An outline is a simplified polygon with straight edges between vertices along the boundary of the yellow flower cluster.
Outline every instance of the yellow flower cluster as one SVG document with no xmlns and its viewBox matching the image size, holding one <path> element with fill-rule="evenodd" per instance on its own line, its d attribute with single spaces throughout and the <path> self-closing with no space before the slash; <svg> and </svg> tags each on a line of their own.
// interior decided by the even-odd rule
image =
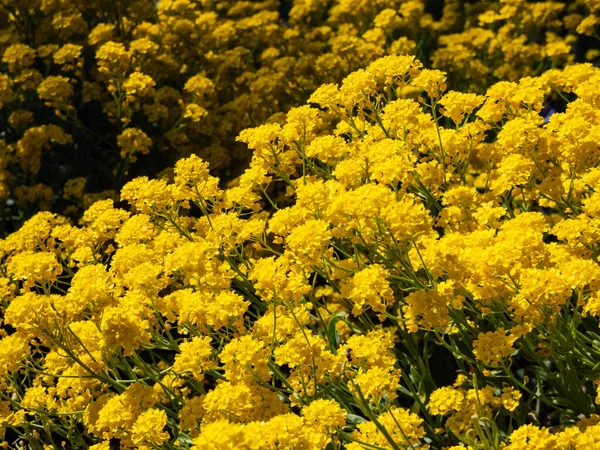
<svg viewBox="0 0 600 450">
<path fill-rule="evenodd" d="M 6 440 L 56 446 L 59 435 L 77 447 L 104 448 L 117 439 L 121 448 L 261 449 L 458 448 L 594 448 L 596 424 L 597 349 L 600 273 L 597 241 L 600 122 L 597 95 L 590 87 L 600 76 L 600 70 L 587 63 L 550 70 L 537 77 L 493 84 L 484 95 L 447 91 L 446 73 L 425 68 L 412 56 L 387 56 L 346 77 L 340 85 L 324 85 L 310 97 L 309 104 L 291 110 L 282 124 L 272 123 L 244 130 L 238 138 L 253 150 L 252 162 L 235 185 L 223 187 L 198 155 L 179 160 L 172 181 L 139 177 L 126 184 L 120 195 L 130 210 L 103 199 L 90 205 L 78 225 L 52 213 L 36 213 L 22 228 L 1 241 L 3 326 L 0 344 L 1 422 Z M 131 127 L 119 138 L 123 149 L 144 147 L 144 139 Z M 213 88 L 200 76 L 187 86 L 198 96 Z M 546 102 L 563 102 L 561 109 L 545 119 L 540 113 Z M 50 427 L 51 433 L 42 436 L 33 426 Z M 75 183 L 71 195 L 81 195 Z"/>
<path fill-rule="evenodd" d="M 209 162 L 213 171 L 229 182 L 251 158 L 245 146 L 234 139 L 242 130 L 268 122 L 283 125 L 287 111 L 305 102 L 317 87 L 341 82 L 346 76 L 386 55 L 413 55 L 437 69 L 447 71 L 448 81 L 431 78 L 436 73 L 422 72 L 422 86 L 429 95 L 448 84 L 455 92 L 443 101 L 439 113 L 461 122 L 477 108 L 486 89 L 499 80 L 513 81 L 576 61 L 599 61 L 600 51 L 588 42 L 595 38 L 600 12 L 594 0 L 579 0 L 570 2 L 511 0 L 464 2 L 459 1 L 393 0 L 278 1 L 130 0 L 115 8 L 110 2 L 72 2 L 5 0 L 0 7 L 0 120 L 5 125 L 0 136 L 0 199 L 10 202 L 1 212 L 6 231 L 16 228 L 36 211 L 49 210 L 74 217 L 98 199 L 116 199 L 124 183 L 140 175 L 169 179 L 171 167 L 179 157 L 195 154 Z M 371 68 L 373 79 L 367 80 L 358 73 L 346 79 L 344 93 L 345 107 L 393 81 L 403 87 L 405 75 L 421 67 L 407 59 L 392 68 L 384 60 Z M 340 141 L 321 140 L 306 152 L 317 152 L 338 152 Z M 80 197 L 67 195 L 73 180 L 85 180 Z M 302 130 L 296 124 L 284 132 L 291 137 Z M 528 168 L 514 160 L 515 176 Z M 349 163 L 338 168 L 339 174 L 350 171 Z M 320 95 L 338 95 L 330 89 Z"/>
<path fill-rule="evenodd" d="M 42 177 L 71 171 L 67 148 L 99 166 L 100 174 L 72 171 L 57 197 L 70 204 L 66 214 L 39 211 L 0 241 L 0 432 L 7 448 L 122 450 L 178 449 L 203 450 L 518 449 L 592 450 L 600 446 L 600 322 L 600 111 L 600 70 L 591 63 L 574 63 L 577 36 L 594 37 L 598 2 L 448 2 L 435 20 L 424 1 L 293 1 L 286 22 L 279 19 L 278 2 L 162 0 L 117 2 L 117 13 L 100 2 L 7 1 L 0 5 L 0 47 L 6 74 L 0 74 L 0 104 L 10 126 L 0 142 L 1 192 L 10 208 L 53 203 L 55 195 Z M 136 172 L 132 163 L 152 160 L 158 150 L 181 157 L 172 170 L 153 176 L 165 166 Z M 225 164 L 231 158 L 244 159 L 249 154 L 246 168 Z M 95 193 L 85 192 L 87 182 L 99 187 Z"/>
</svg>

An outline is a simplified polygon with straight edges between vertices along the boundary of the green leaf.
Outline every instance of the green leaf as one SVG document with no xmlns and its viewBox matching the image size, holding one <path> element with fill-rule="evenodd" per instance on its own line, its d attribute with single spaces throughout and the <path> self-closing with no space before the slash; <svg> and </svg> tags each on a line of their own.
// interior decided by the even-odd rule
<svg viewBox="0 0 600 450">
<path fill-rule="evenodd" d="M 347 414 L 346 417 L 346 421 L 351 424 L 354 425 L 358 425 L 358 424 L 367 422 L 369 421 L 361 416 L 360 416 L 352 414 Z"/>
<path fill-rule="evenodd" d="M 347 317 L 347 313 L 343 312 L 337 312 L 331 317 L 327 325 L 327 334 L 329 343 L 332 351 L 337 354 L 337 350 L 339 346 L 340 339 L 336 329 L 336 325 L 338 321 Z"/>
</svg>

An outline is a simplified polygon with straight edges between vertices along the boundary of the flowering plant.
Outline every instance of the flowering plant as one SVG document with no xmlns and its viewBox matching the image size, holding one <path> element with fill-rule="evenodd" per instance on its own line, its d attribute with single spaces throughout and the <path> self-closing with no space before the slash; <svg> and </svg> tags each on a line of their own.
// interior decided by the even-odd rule
<svg viewBox="0 0 600 450">
<path fill-rule="evenodd" d="M 509 73 L 499 69 L 479 89 L 458 89 L 451 70 L 444 72 L 409 54 L 388 54 L 319 87 L 287 112 L 236 133 L 236 144 L 247 148 L 252 157 L 240 176 L 224 182 L 210 172 L 210 162 L 193 153 L 176 161 L 170 177 L 134 176 L 108 198 L 88 196 L 78 220 L 50 211 L 39 211 L 0 241 L 0 428 L 7 448 L 159 449 L 416 449 L 595 449 L 600 443 L 599 294 L 600 162 L 600 69 L 587 62 L 538 72 Z M 206 120 L 222 85 L 196 70 L 182 82 L 177 114 L 186 126 L 148 131 L 128 125 L 152 102 L 156 103 L 158 77 L 130 68 L 132 53 L 120 42 L 108 40 L 97 48 L 97 76 L 116 97 L 103 108 L 119 131 L 115 136 L 118 153 L 128 163 L 170 133 L 187 133 L 188 121 Z M 366 4 L 339 1 L 329 9 L 318 2 L 297 2 L 290 12 L 290 23 L 319 23 L 324 14 L 342 30 L 345 16 L 359 17 Z M 77 117 L 66 100 L 76 95 L 72 80 L 63 74 L 40 78 L 36 91 L 54 110 L 57 121 Z M 555 17 L 555 4 L 504 2 L 479 15 L 480 22 L 494 24 L 526 13 Z M 74 136 L 55 123 L 29 128 L 14 148 L 68 146 Z M 4 57 L 9 67 L 8 84 L 31 68 L 39 53 L 31 49 L 29 60 Z M 273 6 L 271 2 L 224 4 L 231 15 Z M 159 3 L 159 14 L 185 14 L 187 1 Z M 31 173 L 44 168 L 43 158 L 28 157 L 19 162 Z M 375 14 L 378 29 L 399 19 L 388 11 Z M 416 8 L 420 2 L 400 2 L 401 17 Z M 62 3 L 43 2 L 48 11 L 61 10 Z M 255 28 L 273 31 L 266 21 Z M 550 102 L 557 112 L 546 113 Z"/>
<path fill-rule="evenodd" d="M 180 0 L 119 0 L 116 6 L 102 1 L 73 2 L 5 0 L 0 5 L 0 141 L 0 224 L 2 236 L 19 228 L 22 222 L 38 211 L 52 211 L 77 219 L 95 200 L 116 199 L 123 184 L 138 176 L 170 179 L 175 161 L 194 153 L 210 163 L 212 172 L 226 182 L 238 177 L 251 158 L 247 148 L 234 139 L 242 130 L 269 122 L 283 123 L 288 109 L 303 104 L 321 84 L 340 83 L 345 76 L 386 55 L 414 55 L 428 66 L 446 71 L 452 89 L 483 94 L 490 85 L 501 80 L 515 81 L 577 60 L 597 61 L 599 47 L 586 41 L 595 39 L 598 8 L 594 1 L 562 2 L 529 2 L 520 0 L 468 3 L 447 0 L 440 9 L 423 0 L 364 1 L 360 0 L 313 1 L 255 2 Z"/>
</svg>

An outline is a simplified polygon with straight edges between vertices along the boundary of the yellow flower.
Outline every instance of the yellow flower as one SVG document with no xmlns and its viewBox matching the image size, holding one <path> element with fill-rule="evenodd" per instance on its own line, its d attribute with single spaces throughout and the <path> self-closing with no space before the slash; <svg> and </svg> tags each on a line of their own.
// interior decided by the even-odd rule
<svg viewBox="0 0 600 450">
<path fill-rule="evenodd" d="M 167 416 L 165 411 L 154 408 L 151 408 L 141 413 L 136 420 L 132 428 L 132 442 L 137 445 L 142 444 L 159 445 L 169 438 L 169 434 L 163 430 L 167 423 Z"/>
<path fill-rule="evenodd" d="M 126 128 L 117 138 L 117 143 L 121 151 L 120 153 L 122 158 L 129 157 L 133 160 L 135 160 L 134 154 L 137 153 L 148 154 L 152 145 L 152 141 L 142 130 L 135 128 Z"/>
<path fill-rule="evenodd" d="M 138 349 L 143 345 L 149 343 L 151 338 L 151 324 L 149 320 L 150 312 L 145 303 L 143 295 L 130 292 L 124 297 L 120 299 L 119 304 L 115 306 L 110 306 L 104 309 L 100 326 L 106 345 L 110 348 L 122 348 L 125 355 L 129 355 L 132 351 Z"/>
<path fill-rule="evenodd" d="M 139 98 L 153 95 L 156 82 L 149 76 L 139 72 L 133 72 L 123 83 L 123 88 L 125 91 L 127 97 L 127 101 L 134 101 Z"/>
<path fill-rule="evenodd" d="M 20 368 L 21 361 L 30 354 L 29 340 L 25 334 L 17 333 L 0 339 L 0 377 L 4 378 L 6 376 L 11 373 L 17 372 Z"/>
<path fill-rule="evenodd" d="M 38 94 L 40 99 L 47 100 L 47 104 L 58 108 L 65 105 L 73 95 L 74 92 L 68 78 L 60 76 L 48 76 L 38 87 Z"/>
<path fill-rule="evenodd" d="M 521 392 L 511 387 L 506 387 L 502 389 L 502 393 L 501 397 L 502 401 L 502 405 L 509 411 L 514 411 L 519 405 L 519 401 L 522 396 Z"/>
<path fill-rule="evenodd" d="M 197 75 L 190 78 L 185 84 L 184 89 L 199 98 L 211 94 L 214 90 L 214 85 L 212 81 L 206 77 L 202 75 Z"/>
<path fill-rule="evenodd" d="M 186 106 L 184 114 L 184 118 L 189 119 L 193 122 L 199 122 L 204 116 L 208 115 L 208 111 L 202 107 L 193 103 Z"/>
<path fill-rule="evenodd" d="M 211 341 L 210 337 L 196 337 L 188 341 L 180 344 L 180 353 L 175 357 L 175 361 L 173 365 L 173 370 L 177 372 L 190 372 L 196 380 L 202 380 L 204 371 L 215 366 L 214 362 L 211 360 L 213 352 L 211 345 Z"/>
<path fill-rule="evenodd" d="M 63 271 L 63 267 L 57 259 L 55 254 L 50 252 L 39 252 L 25 251 L 12 257 L 7 266 L 7 271 L 17 279 L 23 281 L 25 287 L 32 287 L 37 283 L 49 282 L 51 283 L 55 282 L 57 278 Z"/>
<path fill-rule="evenodd" d="M 438 99 L 446 89 L 446 75 L 443 71 L 435 70 L 423 69 L 417 77 L 413 81 L 414 85 L 423 89 L 433 101 Z"/>
<path fill-rule="evenodd" d="M 352 301 L 353 307 L 352 314 L 357 315 L 361 314 L 367 306 L 380 313 L 386 310 L 387 307 L 391 305 L 394 300 L 393 292 L 387 279 L 391 274 L 379 264 L 373 264 L 355 274 L 349 282 L 343 286 L 342 295 Z"/>
<path fill-rule="evenodd" d="M 64 45 L 53 54 L 53 59 L 55 63 L 61 65 L 74 63 L 80 56 L 83 48 L 81 45 L 77 45 L 69 43 Z"/>
<path fill-rule="evenodd" d="M 479 333 L 479 334 L 477 339 L 473 341 L 473 352 L 477 359 L 487 365 L 498 366 L 510 356 L 514 351 L 513 345 L 516 339 L 512 336 L 507 334 L 507 330 L 500 328 L 496 332 Z"/>
<path fill-rule="evenodd" d="M 430 396 L 427 407 L 430 413 L 444 415 L 452 411 L 459 411 L 462 409 L 462 405 L 465 398 L 464 393 L 459 390 L 448 387 L 443 387 L 435 390 Z"/>
<path fill-rule="evenodd" d="M 7 63 L 10 72 L 15 72 L 19 68 L 23 68 L 31 66 L 34 62 L 36 55 L 35 50 L 24 44 L 14 44 L 6 48 L 2 57 L 2 62 Z"/>
<path fill-rule="evenodd" d="M 123 44 L 111 41 L 108 41 L 99 47 L 96 53 L 96 58 L 98 61 L 98 68 L 100 72 L 111 74 L 125 73 L 129 67 L 130 59 L 129 53 Z"/>
<path fill-rule="evenodd" d="M 249 450 L 253 449 L 252 442 L 252 436 L 247 435 L 245 428 L 241 425 L 222 419 L 203 426 L 200 435 L 193 440 L 191 450 L 198 450 L 210 448 L 216 450 Z"/>
</svg>

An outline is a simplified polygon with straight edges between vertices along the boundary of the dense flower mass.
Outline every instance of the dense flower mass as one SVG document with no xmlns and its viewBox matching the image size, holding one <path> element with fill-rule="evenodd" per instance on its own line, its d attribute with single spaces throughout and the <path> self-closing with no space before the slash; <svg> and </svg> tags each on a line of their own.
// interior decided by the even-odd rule
<svg viewBox="0 0 600 450">
<path fill-rule="evenodd" d="M 360 92 L 371 93 L 393 80 L 401 87 L 422 65 L 447 72 L 442 85 L 426 70 L 421 74 L 425 93 L 447 85 L 450 91 L 439 112 L 455 121 L 464 120 L 480 103 L 482 94 L 497 81 L 514 81 L 575 62 L 600 61 L 600 48 L 595 40 L 600 11 L 596 1 L 540 1 L 512 0 L 466 2 L 455 0 L 333 0 L 236 1 L 180 0 L 121 0 L 117 2 L 87 1 L 7 0 L 0 3 L 0 123 L 4 124 L 0 138 L 0 200 L 9 202 L 0 212 L 3 235 L 15 230 L 34 213 L 47 210 L 75 219 L 94 202 L 103 199 L 117 200 L 123 184 L 139 176 L 171 180 L 173 163 L 182 156 L 199 155 L 224 182 L 239 176 L 251 157 L 247 147 L 235 139 L 244 129 L 268 123 L 283 125 L 287 111 L 302 104 L 322 85 L 321 96 L 336 96 L 331 86 L 382 57 L 404 55 L 391 66 L 383 59 L 371 67 L 372 80 L 360 76 L 360 72 L 347 79 L 343 91 L 346 107 L 360 98 Z M 336 145 L 328 144 L 322 151 L 336 151 Z"/>
<path fill-rule="evenodd" d="M 55 449 L 328 450 L 392 449 L 589 450 L 600 447 L 600 265 L 600 89 L 599 53 L 592 44 L 600 18 L 599 2 L 449 1 L 434 15 L 427 0 L 260 1 L 126 0 L 109 10 L 104 2 L 7 1 L 0 4 L 0 119 L 0 174 L 4 236 L 0 241 L 0 433 L 7 448 Z"/>
</svg>

